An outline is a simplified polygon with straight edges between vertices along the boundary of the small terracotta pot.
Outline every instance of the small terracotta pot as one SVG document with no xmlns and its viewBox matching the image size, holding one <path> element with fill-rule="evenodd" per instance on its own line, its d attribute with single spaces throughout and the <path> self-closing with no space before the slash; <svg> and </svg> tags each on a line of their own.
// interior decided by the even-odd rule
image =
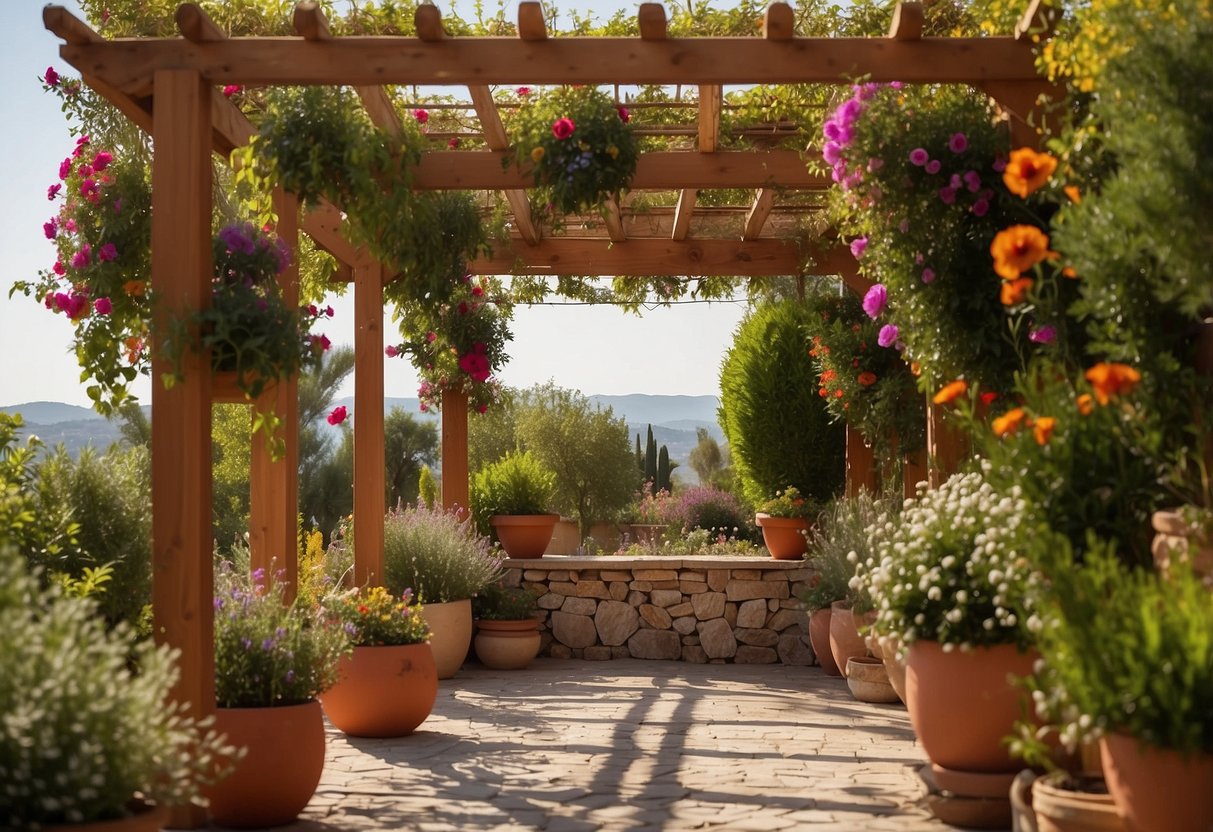
<svg viewBox="0 0 1213 832">
<path fill-rule="evenodd" d="M 1021 690 L 1012 684 L 1011 678 L 1029 675 L 1038 654 L 1034 651 L 1020 652 L 1014 644 L 975 648 L 966 652 L 956 649 L 945 652 L 937 642 L 915 642 L 909 649 L 907 660 L 906 701 L 912 725 L 929 759 L 937 765 L 956 771 L 982 773 L 1017 772 L 1022 766 L 1021 762 L 1011 758 L 1002 739 L 1011 733 L 1015 722 L 1021 715 Z"/>
<path fill-rule="evenodd" d="M 438 685 L 437 671 L 429 643 L 423 644 L 355 647 L 352 655 L 342 659 L 339 668 L 341 680 L 319 697 L 325 713 L 334 726 L 348 735 L 364 737 L 400 737 L 410 734 L 428 717 L 436 700 Z"/>
<path fill-rule="evenodd" d="M 1126 826 L 1117 812 L 1112 796 L 1105 791 L 1102 779 L 1095 780 L 1082 789 L 1069 787 L 1069 775 L 1065 772 L 1055 772 L 1035 780 L 1032 787 L 1032 805 L 1035 813 L 1038 832 L 1125 832 Z"/>
<path fill-rule="evenodd" d="M 453 678 L 466 659 L 472 640 L 472 611 L 470 598 L 459 601 L 423 604 L 422 615 L 431 629 L 430 643 L 439 679 Z"/>
<path fill-rule="evenodd" d="M 502 546 L 510 558 L 523 559 L 541 558 L 551 541 L 556 524 L 561 517 L 556 514 L 541 514 L 539 515 L 495 515 L 490 518 L 490 525 L 495 529 Z"/>
<path fill-rule="evenodd" d="M 512 621 L 496 620 L 478 620 L 475 641 L 476 654 L 484 665 L 492 669 L 503 670 L 522 669 L 530 665 L 540 650 L 541 638 L 538 630 L 539 622 L 534 619 Z"/>
<path fill-rule="evenodd" d="M 864 639 L 858 632 L 849 603 L 840 601 L 831 604 L 830 631 L 830 648 L 835 663 L 845 677 L 848 660 L 852 657 L 866 657 L 868 653 Z"/>
<path fill-rule="evenodd" d="M 802 518 L 793 518 L 773 517 L 764 513 L 757 513 L 755 522 L 762 530 L 764 544 L 774 559 L 802 559 L 807 551 L 807 535 L 810 528 L 808 521 Z"/>
<path fill-rule="evenodd" d="M 896 703 L 900 701 L 895 691 L 889 682 L 882 660 L 871 657 L 851 657 L 848 661 L 846 676 L 848 686 L 855 699 L 866 703 L 887 704 Z"/>
<path fill-rule="evenodd" d="M 215 825 L 239 828 L 260 828 L 284 825 L 292 822 L 309 802 L 319 783 L 324 764 L 325 742 L 323 717 L 319 702 L 314 700 L 298 705 L 258 708 L 217 708 L 215 716 L 215 729 L 226 735 L 232 745 L 248 748 L 245 757 L 238 762 L 232 774 L 203 792 L 210 801 L 211 819 Z"/>
<path fill-rule="evenodd" d="M 1101 739 L 1101 755 L 1108 788 L 1118 811 L 1132 832 L 1208 832 L 1213 826 L 1213 754 L 1193 754 L 1186 757 L 1179 752 L 1142 745 L 1135 737 L 1112 732 Z"/>
<path fill-rule="evenodd" d="M 160 832 L 169 817 L 167 808 L 134 801 L 126 808 L 132 813 L 126 817 L 110 820 L 70 824 L 61 824 L 41 826 L 42 832 Z"/>
<path fill-rule="evenodd" d="M 814 611 L 810 614 L 809 629 L 810 643 L 821 667 L 825 674 L 831 676 L 842 676 L 842 672 L 834 660 L 830 645 L 830 637 L 831 608 L 826 607 Z"/>
</svg>

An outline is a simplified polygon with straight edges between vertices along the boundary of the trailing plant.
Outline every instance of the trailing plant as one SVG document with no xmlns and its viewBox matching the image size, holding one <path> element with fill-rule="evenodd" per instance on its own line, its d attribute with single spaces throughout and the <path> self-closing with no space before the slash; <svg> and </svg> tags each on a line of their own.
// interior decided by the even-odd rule
<svg viewBox="0 0 1213 832">
<path fill-rule="evenodd" d="M 861 582 L 853 582 L 857 562 L 867 562 L 873 558 L 867 531 L 895 509 L 892 505 L 876 500 L 864 490 L 854 497 L 840 497 L 833 500 L 822 510 L 820 521 L 810 533 L 806 565 L 815 571 L 815 576 L 799 597 L 809 612 L 826 608 L 836 601 L 849 601 L 855 611 L 863 613 L 872 608 L 872 603 L 866 585 Z"/>
<path fill-rule="evenodd" d="M 424 643 L 430 638 L 430 627 L 424 619 L 420 604 L 412 604 L 413 592 L 407 589 L 398 596 L 391 595 L 382 585 L 369 588 L 355 589 L 327 596 L 322 602 L 323 608 L 338 621 L 355 646 L 406 645 Z"/>
<path fill-rule="evenodd" d="M 490 518 L 495 515 L 536 515 L 549 513 L 555 486 L 555 474 L 545 466 L 530 452 L 512 452 L 496 462 L 490 464 L 473 476 L 471 492 L 472 511 L 481 533 L 487 533 Z"/>
<path fill-rule="evenodd" d="M 498 583 L 491 583 L 482 589 L 473 600 L 473 614 L 476 619 L 503 621 L 519 621 L 531 618 L 536 610 L 537 595 L 535 591 L 524 587 L 508 587 Z"/>
<path fill-rule="evenodd" d="M 461 520 L 458 514 L 436 507 L 407 507 L 389 512 L 385 519 L 384 538 L 384 583 L 389 592 L 399 595 L 409 588 L 420 603 L 433 604 L 469 599 L 501 575 L 499 561 L 491 554 L 489 539 L 477 534 L 471 519 Z"/>
</svg>

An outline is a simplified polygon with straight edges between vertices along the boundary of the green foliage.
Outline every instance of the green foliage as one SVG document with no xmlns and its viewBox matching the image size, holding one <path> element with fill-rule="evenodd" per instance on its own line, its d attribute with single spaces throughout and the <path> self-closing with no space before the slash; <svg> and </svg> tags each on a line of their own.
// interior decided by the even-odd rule
<svg viewBox="0 0 1213 832">
<path fill-rule="evenodd" d="M 335 396 L 354 366 L 354 353 L 351 347 L 338 347 L 322 355 L 318 366 L 307 369 L 300 375 L 298 386 L 299 416 L 299 511 L 306 521 L 329 536 L 341 517 L 352 512 L 352 440 L 344 439 L 350 430 L 345 423 L 336 430 L 326 424 L 325 417 L 332 409 Z"/>
<path fill-rule="evenodd" d="M 0 541 L 12 546 L 30 562 L 45 567 L 53 567 L 65 548 L 74 544 L 78 528 L 72 520 L 70 509 L 64 502 L 38 498 L 35 458 L 43 444 L 33 435 L 22 444 L 18 444 L 17 431 L 24 425 L 20 414 L 0 413 Z"/>
<path fill-rule="evenodd" d="M 0 745 L 0 824 L 7 828 L 36 828 L 46 824 L 72 824 L 122 817 L 135 793 L 162 804 L 184 804 L 197 799 L 199 787 L 224 771 L 216 771 L 216 756 L 230 756 L 233 751 L 185 714 L 185 705 L 173 701 L 172 689 L 179 675 L 172 651 L 137 639 L 129 625 L 108 629 L 92 600 L 68 597 L 56 584 L 44 589 L 9 542 L 6 528 L 0 539 L 0 629 L 6 634 L 0 645 Z"/>
<path fill-rule="evenodd" d="M 659 450 L 657 466 L 657 477 L 655 485 L 659 490 L 672 490 L 671 481 L 671 476 L 672 468 L 667 447 L 663 444 Z"/>
<path fill-rule="evenodd" d="M 268 707 L 298 704 L 311 700 L 338 681 L 337 663 L 349 650 L 349 642 L 345 631 L 321 610 L 309 608 L 299 601 L 287 605 L 283 599 L 284 584 L 258 570 L 250 578 L 229 568 L 217 573 L 214 620 L 216 704 L 220 707 Z"/>
<path fill-rule="evenodd" d="M 632 557 L 765 557 L 765 551 L 749 540 L 717 531 L 700 528 L 677 534 L 670 534 L 647 541 L 634 543 L 617 553 Z"/>
<path fill-rule="evenodd" d="M 510 453 L 496 462 L 490 464 L 476 474 L 473 479 L 471 493 L 472 512 L 481 533 L 488 533 L 490 518 L 495 515 L 535 515 L 549 513 L 556 482 L 555 474 L 541 463 L 535 455 L 527 451 Z"/>
<path fill-rule="evenodd" d="M 861 491 L 856 497 L 838 497 L 829 503 L 821 514 L 820 522 L 811 533 L 806 565 L 817 573 L 799 597 L 809 612 L 826 608 L 836 601 L 848 601 L 856 611 L 863 612 L 871 608 L 871 601 L 865 586 L 851 585 L 856 572 L 855 563 L 871 560 L 874 554 L 869 543 L 868 530 L 894 509 L 892 505 L 875 500 L 865 491 Z"/>
<path fill-rule="evenodd" d="M 845 473 L 845 435 L 841 425 L 831 424 L 823 402 L 817 394 L 816 375 L 808 354 L 810 343 L 803 329 L 808 311 L 794 302 L 762 304 L 747 315 L 734 335 L 734 341 L 722 365 L 720 422 L 727 437 L 744 496 L 752 503 L 764 501 L 780 489 L 793 486 L 815 501 L 829 500 L 843 485 Z"/>
<path fill-rule="evenodd" d="M 697 443 L 688 456 L 688 464 L 696 474 L 701 484 L 705 486 L 718 485 L 716 481 L 717 477 L 726 467 L 724 455 L 718 443 L 708 432 L 706 428 L 696 428 L 697 436 Z"/>
<path fill-rule="evenodd" d="M 440 497 L 437 483 L 429 465 L 422 465 L 418 481 L 418 488 L 417 503 L 426 506 L 434 506 L 438 504 Z"/>
<path fill-rule="evenodd" d="M 355 646 L 374 646 L 418 644 L 428 641 L 431 629 L 422 615 L 420 605 L 410 605 L 413 595 L 407 590 L 398 598 L 388 593 L 383 586 L 355 589 L 323 598 L 323 608 L 339 621 Z"/>
<path fill-rule="evenodd" d="M 393 407 L 386 416 L 384 426 L 384 435 L 386 466 L 386 505 L 417 502 L 418 487 L 422 469 L 437 462 L 438 454 L 438 429 L 436 423 L 420 421 L 399 407 Z"/>
<path fill-rule="evenodd" d="M 759 504 L 756 510 L 772 517 L 787 518 L 799 518 L 812 521 L 820 510 L 819 506 L 802 495 L 800 491 L 794 486 L 790 486 L 785 489 L 776 491 L 774 497 Z"/>
<path fill-rule="evenodd" d="M 655 494 L 659 490 L 656 486 L 657 478 L 657 467 L 658 447 L 654 437 L 651 424 L 647 428 L 646 448 L 642 470 L 645 482 L 650 483 L 650 491 Z"/>
<path fill-rule="evenodd" d="M 487 465 L 503 457 L 517 448 L 517 421 L 516 392 L 508 388 L 501 389 L 498 406 L 468 419 L 469 471 L 473 474 L 481 470 Z"/>
<path fill-rule="evenodd" d="M 428 604 L 441 603 L 471 598 L 500 575 L 499 562 L 491 555 L 489 540 L 477 534 L 470 520 L 460 520 L 458 516 L 439 507 L 406 507 L 389 512 L 385 519 L 384 542 L 384 584 L 392 594 L 401 595 L 407 590 L 412 591 L 419 602 Z"/>
<path fill-rule="evenodd" d="M 508 621 L 519 621 L 531 618 L 536 610 L 537 595 L 534 591 L 521 587 L 507 587 L 495 582 L 485 587 L 473 600 L 473 616 L 478 619 Z"/>
<path fill-rule="evenodd" d="M 212 533 L 218 547 L 225 551 L 236 542 L 242 540 L 249 529 L 250 502 L 251 428 L 248 407 L 236 404 L 215 404 L 212 410 Z"/>
</svg>

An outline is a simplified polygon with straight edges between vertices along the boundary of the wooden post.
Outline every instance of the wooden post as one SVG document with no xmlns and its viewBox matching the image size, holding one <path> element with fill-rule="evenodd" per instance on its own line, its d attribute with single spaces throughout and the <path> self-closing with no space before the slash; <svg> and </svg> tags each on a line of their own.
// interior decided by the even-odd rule
<svg viewBox="0 0 1213 832">
<path fill-rule="evenodd" d="M 180 370 L 185 378 L 168 390 L 158 380 L 175 368 L 155 349 L 152 355 L 152 542 L 154 633 L 156 640 L 180 649 L 180 675 L 173 696 L 201 718 L 215 709 L 213 629 L 211 401 L 210 355 L 185 348 L 181 350 Z M 158 299 L 156 332 L 168 332 L 171 318 L 210 306 L 212 266 L 210 223 L 212 187 L 210 89 L 195 70 L 156 70 L 154 77 L 156 104 L 153 120 L 152 289 Z M 196 829 L 206 824 L 206 812 L 196 806 L 173 807 L 170 826 Z"/>
<path fill-rule="evenodd" d="M 928 470 L 925 451 L 920 449 L 909 456 L 904 457 L 903 464 L 903 495 L 905 499 L 915 498 L 917 491 L 916 487 L 919 482 L 928 481 Z"/>
<path fill-rule="evenodd" d="M 468 415 L 468 397 L 464 393 L 447 390 L 443 392 L 441 410 L 442 430 L 441 481 L 443 506 L 448 510 L 458 509 L 465 513 L 469 507 Z"/>
<path fill-rule="evenodd" d="M 355 548 L 354 580 L 357 586 L 370 586 L 382 582 L 383 568 L 384 519 L 386 512 L 384 430 L 384 358 L 382 265 L 368 257 L 354 267 L 355 324 L 354 479 L 354 526 Z"/>
<path fill-rule="evenodd" d="M 932 402 L 928 404 L 927 417 L 927 448 L 929 460 L 928 482 L 931 488 L 937 488 L 949 477 L 958 470 L 969 454 L 969 446 L 964 433 L 946 422 L 945 415 L 948 405 L 937 405 Z"/>
<path fill-rule="evenodd" d="M 264 568 L 268 574 L 281 570 L 285 584 L 284 598 L 288 603 L 295 598 L 298 575 L 297 515 L 298 511 L 298 378 L 294 377 L 276 382 L 253 407 L 265 410 L 272 410 L 282 422 L 277 435 L 284 441 L 284 456 L 278 461 L 272 460 L 263 437 L 253 436 L 251 452 L 250 535 L 251 568 Z M 285 302 L 289 308 L 297 307 L 299 299 L 298 237 L 298 206 L 295 198 L 280 191 L 274 197 L 279 216 L 278 235 L 291 253 L 291 262 L 278 278 Z"/>
<path fill-rule="evenodd" d="M 848 497 L 856 497 L 862 489 L 873 495 L 877 493 L 875 460 L 873 449 L 865 443 L 865 439 L 860 431 L 848 425 L 846 429 L 846 493 Z"/>
</svg>

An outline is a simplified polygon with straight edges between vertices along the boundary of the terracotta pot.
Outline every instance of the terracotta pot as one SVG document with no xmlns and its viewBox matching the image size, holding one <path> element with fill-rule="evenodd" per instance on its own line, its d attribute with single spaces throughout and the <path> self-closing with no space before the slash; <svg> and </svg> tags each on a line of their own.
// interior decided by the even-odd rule
<svg viewBox="0 0 1213 832">
<path fill-rule="evenodd" d="M 1136 738 L 1114 732 L 1101 738 L 1101 754 L 1108 789 L 1127 828 L 1133 832 L 1208 832 L 1213 826 L 1213 754 L 1197 754 L 1185 756 L 1175 751 L 1142 745 Z"/>
<path fill-rule="evenodd" d="M 160 832 L 168 818 L 168 808 L 146 804 L 139 801 L 132 801 L 127 808 L 131 814 L 125 817 L 116 819 L 72 824 L 45 825 L 40 828 L 45 832 Z"/>
<path fill-rule="evenodd" d="M 975 648 L 965 653 L 956 648 L 946 653 L 937 642 L 917 642 L 909 647 L 906 678 L 906 701 L 912 725 L 929 759 L 942 767 L 962 772 L 993 773 L 1018 771 L 1023 765 L 1010 757 L 1002 739 L 1012 732 L 1013 724 L 1021 715 L 1021 690 L 1012 684 L 1011 677 L 1030 675 L 1036 656 L 1035 651 L 1021 652 L 1013 645 Z"/>
<path fill-rule="evenodd" d="M 826 607 L 814 611 L 810 614 L 809 629 L 810 643 L 821 667 L 825 674 L 831 676 L 841 676 L 842 672 L 834 660 L 830 645 L 830 635 L 831 608 Z"/>
<path fill-rule="evenodd" d="M 1151 549 L 1155 566 L 1162 575 L 1166 576 L 1173 556 L 1189 560 L 1195 573 L 1207 581 L 1213 574 L 1213 542 L 1183 520 L 1178 511 L 1156 511 L 1152 516 L 1152 526 L 1156 533 L 1153 539 Z"/>
<path fill-rule="evenodd" d="M 764 544 L 774 559 L 801 559 L 807 551 L 807 534 L 810 528 L 808 521 L 801 518 L 793 518 L 773 517 L 764 513 L 757 513 L 755 522 L 762 530 Z"/>
<path fill-rule="evenodd" d="M 831 604 L 831 610 L 829 638 L 831 652 L 836 665 L 845 677 L 848 660 L 852 657 L 865 657 L 868 653 L 864 639 L 858 632 L 849 603 L 840 601 Z"/>
<path fill-rule="evenodd" d="M 1067 772 L 1055 772 L 1035 780 L 1032 787 L 1032 803 L 1035 813 L 1038 832 L 1124 832 L 1126 828 L 1102 779 L 1083 778 L 1073 784 Z"/>
<path fill-rule="evenodd" d="M 895 691 L 889 682 L 882 660 L 871 657 L 851 657 L 848 661 L 846 676 L 848 686 L 854 698 L 862 702 L 881 704 L 897 703 L 900 701 Z"/>
<path fill-rule="evenodd" d="M 538 654 L 542 640 L 538 631 L 539 622 L 535 619 L 510 621 L 500 620 L 478 620 L 475 641 L 476 654 L 485 666 L 498 670 L 512 670 L 526 668 Z"/>
<path fill-rule="evenodd" d="M 472 612 L 470 598 L 458 601 L 426 604 L 422 606 L 422 615 L 431 629 L 430 643 L 439 679 L 449 679 L 455 675 L 467 657 L 472 637 Z"/>
<path fill-rule="evenodd" d="M 891 684 L 902 702 L 906 702 L 906 672 L 905 659 L 901 652 L 899 640 L 894 637 L 888 637 L 882 649 L 882 659 Z"/>
<path fill-rule="evenodd" d="M 540 514 L 538 515 L 495 515 L 490 518 L 490 524 L 494 528 L 503 547 L 510 558 L 523 559 L 541 558 L 551 541 L 556 524 L 561 517 L 556 514 Z"/>
<path fill-rule="evenodd" d="M 232 745 L 247 748 L 247 753 L 228 777 L 203 791 L 210 801 L 211 819 L 215 825 L 239 828 L 261 828 L 290 824 L 309 802 L 319 782 L 324 765 L 325 745 L 323 716 L 319 702 L 314 700 L 300 705 L 258 708 L 217 708 L 215 729 L 226 735 Z"/>
<path fill-rule="evenodd" d="M 325 713 L 334 726 L 348 735 L 364 737 L 400 737 L 411 733 L 428 717 L 436 700 L 438 684 L 437 670 L 429 643 L 405 645 L 355 647 L 352 655 L 342 659 L 339 669 L 341 680 L 319 697 Z"/>
</svg>

